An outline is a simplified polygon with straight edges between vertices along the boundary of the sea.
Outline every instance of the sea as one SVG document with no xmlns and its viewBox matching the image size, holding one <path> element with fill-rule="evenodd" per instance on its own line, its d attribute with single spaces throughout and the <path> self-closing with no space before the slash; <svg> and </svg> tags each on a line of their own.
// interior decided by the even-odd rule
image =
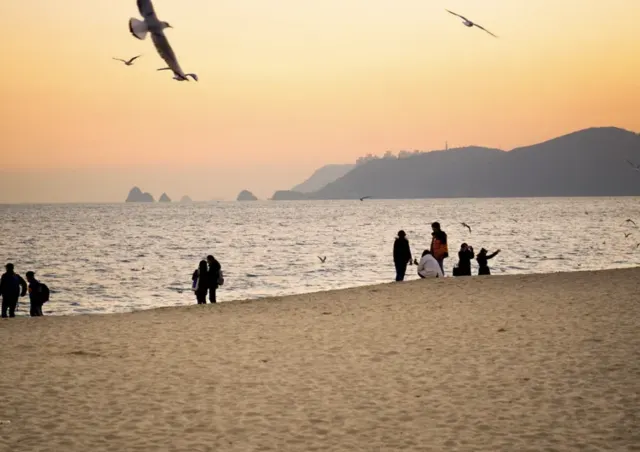
<svg viewBox="0 0 640 452">
<path fill-rule="evenodd" d="M 390 282 L 396 277 L 391 252 L 397 232 L 404 229 L 416 258 L 430 245 L 431 223 L 438 220 L 448 235 L 450 256 L 445 262 L 446 275 L 451 275 L 460 244 L 465 241 L 476 249 L 503 250 L 490 263 L 493 275 L 582 271 L 640 266 L 640 197 L 608 198 L 448 199 L 399 200 L 218 202 L 183 204 L 100 204 L 0 205 L 0 258 L 15 264 L 17 273 L 23 275 L 30 270 L 51 289 L 51 300 L 44 307 L 45 315 L 103 314 L 195 304 L 196 300 L 191 288 L 191 276 L 200 261 L 212 253 L 222 264 L 225 282 L 218 292 L 219 302 L 296 294 Z M 28 315 L 28 298 L 22 298 L 18 315 Z M 407 279 L 418 279 L 415 267 L 409 267 Z M 471 227 L 471 231 L 461 225 L 464 221 Z"/>
</svg>

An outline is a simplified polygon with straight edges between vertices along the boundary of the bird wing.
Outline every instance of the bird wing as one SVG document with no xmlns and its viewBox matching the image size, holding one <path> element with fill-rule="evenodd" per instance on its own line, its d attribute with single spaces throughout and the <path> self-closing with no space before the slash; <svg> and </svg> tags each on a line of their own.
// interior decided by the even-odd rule
<svg viewBox="0 0 640 452">
<path fill-rule="evenodd" d="M 481 26 L 476 23 L 474 23 L 475 26 L 479 28 L 496 38 L 498 38 L 498 36 L 497 36 L 488 30 Z"/>
<path fill-rule="evenodd" d="M 130 63 L 131 63 L 141 56 L 142 55 L 138 55 L 133 57 L 127 62 Z"/>
<path fill-rule="evenodd" d="M 147 19 L 150 18 L 156 17 L 156 14 L 151 0 L 137 0 L 137 4 L 139 11 L 143 18 Z"/>
<path fill-rule="evenodd" d="M 167 64 L 170 69 L 175 73 L 183 77 L 185 76 L 178 62 L 175 54 L 172 48 L 163 32 L 153 32 L 151 35 L 152 40 L 160 56 Z"/>
<path fill-rule="evenodd" d="M 118 58 L 113 57 L 114 60 L 124 62 L 122 63 L 126 63 L 126 60 Z"/>
<path fill-rule="evenodd" d="M 633 168 L 636 169 L 640 168 L 640 165 L 637 165 L 628 160 L 625 161 Z"/>
<path fill-rule="evenodd" d="M 464 20 L 470 22 L 467 18 L 459 14 L 453 12 L 447 9 L 445 10 L 451 14 L 463 19 Z"/>
</svg>

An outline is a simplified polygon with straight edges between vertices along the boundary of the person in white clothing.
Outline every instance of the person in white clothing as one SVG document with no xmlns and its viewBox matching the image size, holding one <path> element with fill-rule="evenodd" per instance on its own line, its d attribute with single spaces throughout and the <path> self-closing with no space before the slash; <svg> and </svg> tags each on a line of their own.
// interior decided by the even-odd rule
<svg viewBox="0 0 640 452">
<path fill-rule="evenodd" d="M 425 250 L 422 255 L 421 259 L 418 266 L 418 274 L 422 279 L 433 277 L 444 277 L 442 270 L 439 263 L 434 257 L 429 250 Z"/>
</svg>

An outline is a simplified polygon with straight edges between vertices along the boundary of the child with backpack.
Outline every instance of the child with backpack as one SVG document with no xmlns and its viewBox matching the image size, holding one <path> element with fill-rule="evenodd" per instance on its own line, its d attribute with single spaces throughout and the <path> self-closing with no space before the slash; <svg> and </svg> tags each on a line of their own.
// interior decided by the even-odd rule
<svg viewBox="0 0 640 452">
<path fill-rule="evenodd" d="M 49 301 L 50 292 L 46 284 L 44 284 L 35 279 L 35 274 L 32 270 L 26 273 L 26 277 L 29 284 L 28 289 L 30 300 L 30 314 L 32 317 L 43 316 L 42 308 L 43 304 Z"/>
</svg>

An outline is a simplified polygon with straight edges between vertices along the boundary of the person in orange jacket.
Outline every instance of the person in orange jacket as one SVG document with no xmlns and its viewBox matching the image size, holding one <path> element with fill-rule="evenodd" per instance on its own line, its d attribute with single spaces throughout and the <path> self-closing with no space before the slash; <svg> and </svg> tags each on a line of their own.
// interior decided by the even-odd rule
<svg viewBox="0 0 640 452">
<path fill-rule="evenodd" d="M 432 230 L 432 240 L 431 244 L 430 251 L 438 263 L 444 275 L 444 269 L 443 265 L 444 259 L 449 256 L 448 251 L 447 238 L 447 234 L 442 230 L 439 222 L 435 222 L 431 224 Z"/>
</svg>

